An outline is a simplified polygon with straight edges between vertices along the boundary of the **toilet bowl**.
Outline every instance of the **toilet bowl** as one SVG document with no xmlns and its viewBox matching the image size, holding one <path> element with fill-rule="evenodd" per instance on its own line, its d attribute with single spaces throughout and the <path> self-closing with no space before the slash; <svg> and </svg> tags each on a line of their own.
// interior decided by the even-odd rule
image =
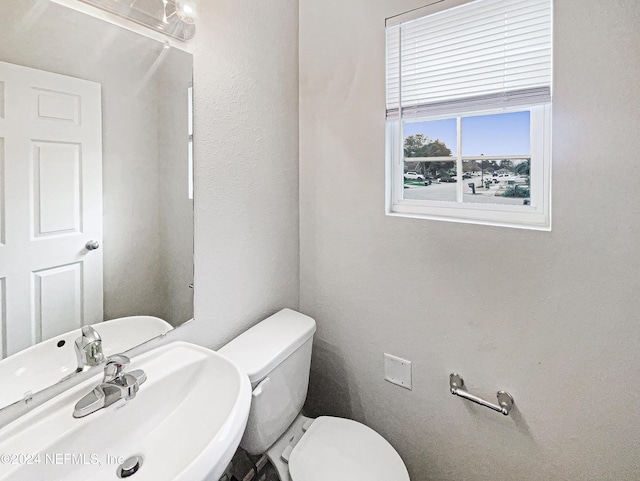
<svg viewBox="0 0 640 481">
<path fill-rule="evenodd" d="M 253 390 L 250 414 L 240 446 L 252 455 L 266 454 L 283 481 L 409 481 L 408 472 L 398 453 L 382 436 L 363 424 L 347 419 L 325 416 L 313 419 L 302 416 L 301 411 L 307 394 L 313 337 L 316 328 L 314 319 L 289 309 L 284 309 L 254 326 L 220 349 L 219 353 L 229 358 L 249 376 Z"/>
</svg>

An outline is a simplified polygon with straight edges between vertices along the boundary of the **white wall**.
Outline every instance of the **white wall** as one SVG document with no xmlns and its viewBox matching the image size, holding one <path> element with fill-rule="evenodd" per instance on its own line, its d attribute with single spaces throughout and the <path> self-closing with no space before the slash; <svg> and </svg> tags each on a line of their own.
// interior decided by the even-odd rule
<svg viewBox="0 0 640 481">
<path fill-rule="evenodd" d="M 177 330 L 169 338 L 187 339 L 212 348 L 219 347 L 252 324 L 284 307 L 297 308 L 299 295 L 298 152 L 298 5 L 296 0 L 274 0 L 266 3 L 249 0 L 210 0 L 200 2 L 196 38 L 188 45 L 194 55 L 195 137 L 195 322 Z"/>
<path fill-rule="evenodd" d="M 300 0 L 300 84 L 301 310 L 318 321 L 308 413 L 347 414 L 365 422 L 388 438 L 406 461 L 413 481 L 580 480 L 635 480 L 640 478 L 640 398 L 633 382 L 640 368 L 639 340 L 640 228 L 639 175 L 634 163 L 639 151 L 640 79 L 640 3 L 631 1 L 561 0 L 555 1 L 553 153 L 553 232 L 546 233 L 384 216 L 384 18 L 420 6 L 425 0 L 326 0 L 322 2 Z M 448 374 L 461 372 L 471 391 L 493 400 L 498 388 L 513 393 L 518 410 L 507 418 L 448 394 Z M 413 360 L 413 392 L 383 381 L 383 350 Z"/>
</svg>

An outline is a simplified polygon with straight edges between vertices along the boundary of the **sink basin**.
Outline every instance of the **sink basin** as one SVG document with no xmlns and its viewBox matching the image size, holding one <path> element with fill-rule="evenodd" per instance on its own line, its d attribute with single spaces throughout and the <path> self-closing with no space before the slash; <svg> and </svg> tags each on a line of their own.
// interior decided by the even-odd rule
<svg viewBox="0 0 640 481">
<path fill-rule="evenodd" d="M 0 430 L 0 453 L 6 456 L 0 460 L 0 480 L 22 481 L 69 480 L 118 480 L 118 469 L 122 462 L 133 456 L 140 456 L 142 460 L 139 470 L 127 479 L 135 481 L 183 481 L 218 480 L 236 450 L 246 425 L 250 405 L 251 391 L 248 379 L 233 363 L 221 355 L 202 347 L 184 342 L 174 342 L 133 358 L 126 370 L 143 369 L 148 376 L 135 398 L 129 401 L 123 400 L 80 419 L 73 418 L 74 405 L 103 379 L 101 373 L 36 408 Z M 13 464 L 5 453 L 16 455 Z"/>
<path fill-rule="evenodd" d="M 23 399 L 27 392 L 36 392 L 56 383 L 76 369 L 77 363 L 74 347 L 74 341 L 81 336 L 80 328 L 44 341 L 0 361 L 0 377 L 3 381 L 3 387 L 0 391 L 0 408 Z M 98 323 L 93 326 L 102 338 L 102 347 L 105 356 L 123 352 L 172 329 L 170 324 L 159 318 L 148 316 L 131 316 Z"/>
</svg>

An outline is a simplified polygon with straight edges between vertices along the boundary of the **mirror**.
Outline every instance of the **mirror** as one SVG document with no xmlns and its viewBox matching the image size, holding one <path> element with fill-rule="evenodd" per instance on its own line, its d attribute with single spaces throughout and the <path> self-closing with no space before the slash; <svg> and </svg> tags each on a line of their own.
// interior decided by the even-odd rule
<svg viewBox="0 0 640 481">
<path fill-rule="evenodd" d="M 130 316 L 154 316 L 168 322 L 167 328 L 176 327 L 193 317 L 193 209 L 191 111 L 192 56 L 181 50 L 47 0 L 1 0 L 0 13 L 0 358 L 5 358 L 35 344 L 88 324 Z M 63 348 L 73 353 L 72 344 Z"/>
</svg>

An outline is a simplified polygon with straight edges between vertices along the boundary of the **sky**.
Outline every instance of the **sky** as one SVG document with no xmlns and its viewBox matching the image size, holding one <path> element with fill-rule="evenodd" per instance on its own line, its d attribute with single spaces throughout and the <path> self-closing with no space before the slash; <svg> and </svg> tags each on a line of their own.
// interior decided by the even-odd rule
<svg viewBox="0 0 640 481">
<path fill-rule="evenodd" d="M 490 156 L 530 154 L 530 111 L 498 114 L 462 118 L 462 156 L 468 156 L 484 155 Z M 440 139 L 451 149 L 453 157 L 457 155 L 456 148 L 456 118 L 425 122 L 405 123 L 404 128 L 405 137 L 421 133 L 429 137 L 433 140 Z"/>
</svg>

